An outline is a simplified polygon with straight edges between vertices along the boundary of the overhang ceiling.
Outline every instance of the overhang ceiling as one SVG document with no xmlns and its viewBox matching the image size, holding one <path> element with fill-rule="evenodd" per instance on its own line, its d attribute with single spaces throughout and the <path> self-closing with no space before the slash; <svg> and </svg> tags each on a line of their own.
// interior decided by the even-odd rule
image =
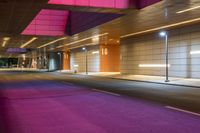
<svg viewBox="0 0 200 133">
<path fill-rule="evenodd" d="M 81 45 L 92 42 L 92 40 L 82 41 L 78 41 L 98 34 L 109 33 L 106 38 L 101 36 L 100 41 L 109 43 L 109 39 L 118 39 L 122 36 L 140 32 L 143 31 L 172 24 L 190 20 L 200 18 L 200 9 L 194 10 L 180 14 L 176 14 L 176 12 L 182 10 L 200 5 L 200 0 L 165 0 L 157 3 L 153 5 L 147 7 L 140 10 L 134 9 L 127 9 L 123 10 L 119 9 L 95 8 L 91 7 L 76 7 L 68 5 L 47 5 L 48 0 L 1 0 L 0 3 L 0 55 L 4 54 L 7 48 L 15 47 L 19 47 L 23 44 L 29 41 L 33 36 L 24 36 L 20 35 L 21 33 L 41 10 L 41 9 L 64 10 L 68 10 L 82 12 L 94 12 L 103 13 L 107 12 L 112 13 L 125 14 L 125 15 L 112 21 L 103 24 L 92 28 L 83 32 L 81 32 L 73 36 L 67 36 L 67 39 L 57 42 L 47 46 L 47 49 L 51 49 L 55 48 L 60 45 L 67 44 L 77 41 L 78 42 L 72 45 Z M 37 35 L 38 39 L 28 45 L 27 48 L 36 48 L 47 43 L 57 39 L 61 38 L 61 36 L 57 37 L 38 36 Z M 2 42 L 4 37 L 9 37 L 11 38 L 8 42 L 5 47 L 1 47 Z M 62 50 L 66 48 L 64 46 L 54 50 Z M 196 21 L 193 23 L 200 23 L 200 21 Z"/>
</svg>

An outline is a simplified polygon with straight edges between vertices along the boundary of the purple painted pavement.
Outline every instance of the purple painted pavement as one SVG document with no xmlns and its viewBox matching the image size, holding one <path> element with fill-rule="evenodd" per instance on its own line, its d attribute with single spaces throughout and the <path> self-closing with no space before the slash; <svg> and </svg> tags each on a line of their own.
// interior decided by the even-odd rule
<svg viewBox="0 0 200 133">
<path fill-rule="evenodd" d="M 8 82 L 2 85 L 0 91 L 0 122 L 3 133 L 199 133 L 200 129 L 200 119 L 199 117 L 179 112 L 167 109 L 163 106 L 136 99 L 123 96 L 119 97 L 90 90 L 90 88 L 85 88 L 78 86 L 50 81 L 37 80 L 33 81 L 21 82 L 17 81 L 13 83 Z"/>
</svg>

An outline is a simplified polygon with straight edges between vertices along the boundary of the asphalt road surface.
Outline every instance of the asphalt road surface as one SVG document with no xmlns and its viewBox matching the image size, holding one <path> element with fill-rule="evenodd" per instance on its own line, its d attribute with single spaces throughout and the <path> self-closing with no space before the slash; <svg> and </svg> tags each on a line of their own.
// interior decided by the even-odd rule
<svg viewBox="0 0 200 133">
<path fill-rule="evenodd" d="M 1 76 L 0 81 L 0 133 L 199 133 L 200 129 L 200 88 L 192 88 L 176 86 L 140 82 L 136 82 L 89 76 L 79 75 L 73 75 L 57 73 L 18 72 L 0 72 Z"/>
</svg>

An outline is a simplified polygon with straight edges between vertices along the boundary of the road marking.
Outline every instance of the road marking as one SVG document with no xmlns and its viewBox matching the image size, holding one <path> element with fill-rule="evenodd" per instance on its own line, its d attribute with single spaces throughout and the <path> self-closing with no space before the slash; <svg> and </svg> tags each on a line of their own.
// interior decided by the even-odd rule
<svg viewBox="0 0 200 133">
<path fill-rule="evenodd" d="M 75 84 L 71 83 L 64 81 L 63 81 L 61 82 L 65 84 L 72 85 L 73 86 Z"/>
<path fill-rule="evenodd" d="M 108 94 L 116 96 L 120 96 L 120 94 L 110 92 L 101 90 L 95 89 L 91 89 L 94 91 L 96 91 Z"/>
<path fill-rule="evenodd" d="M 200 114 L 198 113 L 193 112 L 181 109 L 169 106 L 165 106 L 165 108 L 166 108 L 178 111 L 190 114 L 198 116 L 200 116 Z"/>
</svg>

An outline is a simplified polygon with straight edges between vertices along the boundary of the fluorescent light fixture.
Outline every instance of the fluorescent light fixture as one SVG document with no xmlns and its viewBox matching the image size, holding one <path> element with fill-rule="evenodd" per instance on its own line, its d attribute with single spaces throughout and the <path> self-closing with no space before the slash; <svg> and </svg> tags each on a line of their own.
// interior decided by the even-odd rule
<svg viewBox="0 0 200 133">
<path fill-rule="evenodd" d="M 198 18 L 189 20 L 176 23 L 163 26 L 150 29 L 146 30 L 133 33 L 128 34 L 126 35 L 120 36 L 120 38 L 124 38 L 136 35 L 138 35 L 146 33 L 160 30 L 168 28 L 170 28 L 178 26 L 187 24 L 200 21 L 200 17 Z"/>
<path fill-rule="evenodd" d="M 3 40 L 2 47 L 6 47 L 5 46 L 10 39 L 10 37 L 4 37 Z"/>
<path fill-rule="evenodd" d="M 79 65 L 77 64 L 75 64 L 74 67 L 79 67 Z"/>
<path fill-rule="evenodd" d="M 7 42 L 5 41 L 3 41 L 2 46 L 2 47 L 6 47 L 5 46 Z"/>
<path fill-rule="evenodd" d="M 42 48 L 57 42 L 63 40 L 67 39 L 67 37 L 62 37 L 64 38 L 60 38 L 50 42 L 38 47 L 38 48 Z"/>
<path fill-rule="evenodd" d="M 166 67 L 166 64 L 139 64 L 139 67 L 156 67 L 157 68 Z M 167 66 L 170 67 L 170 64 Z"/>
<path fill-rule="evenodd" d="M 24 48 L 25 47 L 37 39 L 37 37 L 33 37 L 32 39 L 22 45 L 21 44 L 21 48 Z"/>
<path fill-rule="evenodd" d="M 191 55 L 196 54 L 200 54 L 200 51 L 190 51 L 190 53 Z"/>
<path fill-rule="evenodd" d="M 59 48 L 67 46 L 78 43 L 91 39 L 103 36 L 107 35 L 109 33 L 103 33 L 105 34 L 101 34 L 93 36 L 86 38 L 73 42 L 60 46 L 59 46 L 55 48 Z"/>
<path fill-rule="evenodd" d="M 179 14 L 193 10 L 198 9 L 200 8 L 200 6 L 196 6 L 191 8 L 190 8 L 176 12 L 178 14 Z"/>
<path fill-rule="evenodd" d="M 92 54 L 99 54 L 99 51 L 93 51 Z"/>
<path fill-rule="evenodd" d="M 163 37 L 167 35 L 167 32 L 166 31 L 162 31 L 158 34 L 162 37 Z"/>
<path fill-rule="evenodd" d="M 5 41 L 9 41 L 10 39 L 10 37 L 4 37 L 3 40 Z"/>
</svg>

